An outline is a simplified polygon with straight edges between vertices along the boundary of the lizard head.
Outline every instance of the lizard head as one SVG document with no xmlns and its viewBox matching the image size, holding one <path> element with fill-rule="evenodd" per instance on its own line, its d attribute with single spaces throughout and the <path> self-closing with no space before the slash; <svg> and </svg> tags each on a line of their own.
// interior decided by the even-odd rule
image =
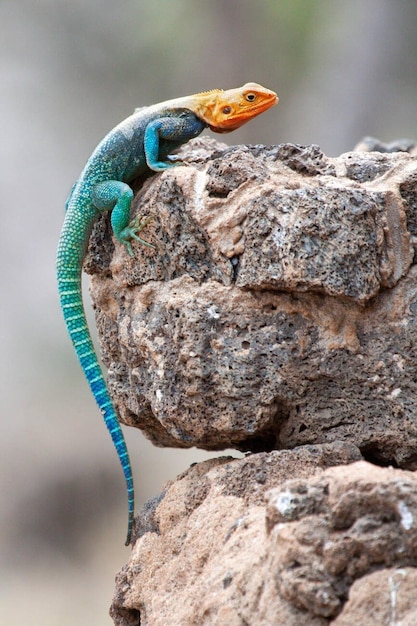
<svg viewBox="0 0 417 626">
<path fill-rule="evenodd" d="M 195 114 L 206 123 L 213 132 L 224 133 L 233 131 L 263 112 L 278 103 L 278 97 L 276 93 L 255 83 L 247 83 L 243 87 L 227 90 L 216 90 L 199 93 L 194 96 L 192 109 Z"/>
</svg>

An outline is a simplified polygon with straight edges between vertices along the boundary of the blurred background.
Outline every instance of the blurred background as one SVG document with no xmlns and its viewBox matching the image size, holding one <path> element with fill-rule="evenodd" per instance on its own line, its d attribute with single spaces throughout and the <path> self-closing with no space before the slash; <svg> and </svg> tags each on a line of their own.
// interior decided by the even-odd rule
<svg viewBox="0 0 417 626">
<path fill-rule="evenodd" d="M 279 92 L 280 104 L 239 131 L 219 138 L 230 143 L 317 143 L 331 157 L 350 150 L 363 135 L 373 135 L 385 141 L 406 137 L 416 139 L 417 77 L 417 3 L 413 0 L 130 0 L 0 0 L 0 105 L 1 109 L 0 176 L 1 333 L 0 370 L 1 400 L 0 481 L 0 625 L 107 625 L 115 574 L 130 556 L 125 546 L 126 500 L 124 480 L 111 441 L 73 353 L 59 309 L 55 278 L 55 255 L 67 194 L 95 145 L 117 123 L 139 106 L 216 87 L 231 88 L 253 80 Z M 192 463 L 210 456 L 202 452 L 155 449 L 138 431 L 126 429 L 139 505 Z"/>
</svg>

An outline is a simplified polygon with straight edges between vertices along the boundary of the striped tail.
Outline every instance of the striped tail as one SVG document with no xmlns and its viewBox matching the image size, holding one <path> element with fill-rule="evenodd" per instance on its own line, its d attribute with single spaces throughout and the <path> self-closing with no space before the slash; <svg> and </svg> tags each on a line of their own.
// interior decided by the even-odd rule
<svg viewBox="0 0 417 626">
<path fill-rule="evenodd" d="M 131 467 L 125 439 L 115 412 L 95 351 L 87 324 L 82 300 L 80 272 L 69 267 L 63 267 L 59 262 L 59 253 L 58 255 L 58 283 L 61 306 L 68 331 L 74 346 L 76 353 L 95 399 L 101 411 L 115 447 L 122 467 L 126 482 L 128 499 L 128 526 L 126 546 L 130 545 L 134 518 L 134 487 Z"/>
</svg>

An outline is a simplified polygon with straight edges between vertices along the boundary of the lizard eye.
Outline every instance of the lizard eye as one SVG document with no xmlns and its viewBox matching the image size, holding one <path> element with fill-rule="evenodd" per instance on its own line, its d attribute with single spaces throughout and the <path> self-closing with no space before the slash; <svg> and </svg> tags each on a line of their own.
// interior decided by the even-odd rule
<svg viewBox="0 0 417 626">
<path fill-rule="evenodd" d="M 249 93 L 245 94 L 245 99 L 249 102 L 253 102 L 256 98 L 256 94 L 252 93 Z"/>
<path fill-rule="evenodd" d="M 232 109 L 231 108 L 230 106 L 225 106 L 222 110 L 223 113 L 227 115 L 228 114 L 230 114 Z"/>
</svg>

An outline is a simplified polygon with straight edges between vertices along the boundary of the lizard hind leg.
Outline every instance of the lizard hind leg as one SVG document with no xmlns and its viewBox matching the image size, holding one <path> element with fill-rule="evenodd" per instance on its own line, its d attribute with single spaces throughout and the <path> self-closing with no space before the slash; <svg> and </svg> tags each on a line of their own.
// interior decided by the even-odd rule
<svg viewBox="0 0 417 626">
<path fill-rule="evenodd" d="M 92 201 L 94 206 L 100 211 L 111 211 L 111 221 L 113 232 L 117 240 L 125 245 L 130 256 L 133 256 L 131 241 L 133 239 L 149 247 L 154 248 L 153 245 L 139 237 L 139 234 L 152 218 L 150 217 L 136 217 L 130 221 L 130 213 L 133 196 L 133 192 L 129 185 L 120 181 L 110 180 L 96 184 L 92 191 Z"/>
</svg>

